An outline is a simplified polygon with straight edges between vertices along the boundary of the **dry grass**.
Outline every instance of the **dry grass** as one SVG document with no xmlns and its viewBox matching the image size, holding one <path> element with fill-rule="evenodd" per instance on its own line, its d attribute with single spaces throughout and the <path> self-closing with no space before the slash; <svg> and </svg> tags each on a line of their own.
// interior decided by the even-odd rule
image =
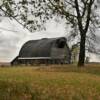
<svg viewBox="0 0 100 100">
<path fill-rule="evenodd" d="M 97 65 L 86 65 L 86 67 L 84 68 L 78 68 L 74 65 L 54 65 L 46 67 L 46 66 L 39 66 L 29 67 L 31 66 L 25 67 L 24 66 L 22 67 L 18 66 L 16 67 L 0 68 L 0 100 L 100 100 L 100 66 L 99 64 Z"/>
</svg>

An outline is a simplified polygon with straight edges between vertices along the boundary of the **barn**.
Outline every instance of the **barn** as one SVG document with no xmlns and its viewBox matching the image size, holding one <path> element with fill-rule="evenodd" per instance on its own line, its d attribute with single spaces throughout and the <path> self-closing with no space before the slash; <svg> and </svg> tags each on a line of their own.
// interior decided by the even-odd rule
<svg viewBox="0 0 100 100">
<path fill-rule="evenodd" d="M 18 56 L 11 62 L 12 65 L 21 64 L 59 64 L 70 63 L 71 57 L 71 53 L 69 48 L 67 44 L 66 38 L 62 37 L 58 38 L 45 38 L 37 40 L 31 40 L 25 43 L 22 47 L 20 51 Z"/>
</svg>

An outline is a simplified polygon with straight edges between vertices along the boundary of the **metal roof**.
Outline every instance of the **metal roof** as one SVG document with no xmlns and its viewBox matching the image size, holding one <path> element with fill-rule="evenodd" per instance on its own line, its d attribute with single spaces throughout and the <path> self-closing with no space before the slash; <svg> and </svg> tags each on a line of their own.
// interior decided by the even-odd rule
<svg viewBox="0 0 100 100">
<path fill-rule="evenodd" d="M 59 39 L 61 42 L 61 40 L 66 42 L 66 38 L 62 37 L 58 38 L 45 38 L 38 40 L 31 40 L 25 43 L 22 47 L 19 53 L 19 57 L 23 58 L 24 56 L 24 58 L 29 57 L 50 57 L 51 49 L 51 48 L 53 45 L 57 46 L 55 45 L 58 41 L 59 43 Z"/>
</svg>

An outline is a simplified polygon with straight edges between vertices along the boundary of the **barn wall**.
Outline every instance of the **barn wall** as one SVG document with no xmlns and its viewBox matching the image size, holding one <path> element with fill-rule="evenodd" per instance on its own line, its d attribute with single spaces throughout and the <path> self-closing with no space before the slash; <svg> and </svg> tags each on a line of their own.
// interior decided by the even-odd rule
<svg viewBox="0 0 100 100">
<path fill-rule="evenodd" d="M 71 57 L 69 49 L 65 44 L 64 48 L 58 48 L 54 46 L 51 48 L 51 57 L 54 59 L 61 59 L 59 61 L 62 63 L 70 63 L 70 55 Z"/>
<path fill-rule="evenodd" d="M 66 47 L 62 48 L 58 48 L 53 46 L 51 49 L 51 57 L 55 59 L 57 58 L 60 59 L 64 59 L 66 56 L 66 50 L 67 52 Z"/>
<path fill-rule="evenodd" d="M 67 47 L 69 46 L 65 46 L 66 54 L 65 52 L 66 56 L 66 61 L 67 63 L 71 63 L 71 53 L 69 48 Z"/>
</svg>

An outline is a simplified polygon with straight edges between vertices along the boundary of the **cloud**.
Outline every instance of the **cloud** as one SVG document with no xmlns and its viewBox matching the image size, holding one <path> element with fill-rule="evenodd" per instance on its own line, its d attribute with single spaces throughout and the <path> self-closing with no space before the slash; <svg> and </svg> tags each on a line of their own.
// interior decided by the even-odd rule
<svg viewBox="0 0 100 100">
<path fill-rule="evenodd" d="M 25 29 L 16 22 L 13 20 L 8 19 L 10 18 L 2 18 L 1 17 L 2 21 L 0 24 L 0 61 L 8 61 L 8 62 L 10 61 L 17 56 L 19 52 L 21 47 L 26 41 L 34 39 L 46 38 L 59 37 L 64 35 L 64 30 L 63 25 L 60 25 L 56 26 L 57 24 L 55 25 L 53 21 L 49 22 L 50 24 L 51 25 L 47 25 L 47 29 L 48 30 L 39 32 L 31 33 L 27 30 Z M 52 30 L 53 29 L 55 30 Z"/>
<path fill-rule="evenodd" d="M 0 24 L 0 61 L 10 61 L 17 55 L 22 44 L 21 44 L 22 42 L 20 41 L 23 41 L 25 37 L 30 33 L 21 26 L 13 20 L 12 21 L 8 18 L 2 18 L 2 22 Z"/>
<path fill-rule="evenodd" d="M 15 21 L 13 20 L 9 20 L 9 18 L 2 18 L 2 22 L 0 24 L 0 59 L 1 63 L 2 61 L 6 62 L 5 61 L 9 62 L 13 60 L 18 54 L 22 46 L 25 42 L 29 40 L 33 40 L 43 38 L 48 38 L 59 37 L 66 36 L 68 35 L 70 31 L 68 29 L 66 32 L 64 25 L 66 24 L 62 23 L 58 23 L 58 24 L 53 21 L 53 20 L 48 22 L 46 25 L 47 30 L 46 31 L 42 31 L 31 33 L 27 30 L 25 29 Z M 91 56 L 91 61 L 100 61 L 100 59 L 97 55 L 94 57 L 95 56 Z M 100 42 L 100 41 L 98 42 L 99 44 Z"/>
</svg>

